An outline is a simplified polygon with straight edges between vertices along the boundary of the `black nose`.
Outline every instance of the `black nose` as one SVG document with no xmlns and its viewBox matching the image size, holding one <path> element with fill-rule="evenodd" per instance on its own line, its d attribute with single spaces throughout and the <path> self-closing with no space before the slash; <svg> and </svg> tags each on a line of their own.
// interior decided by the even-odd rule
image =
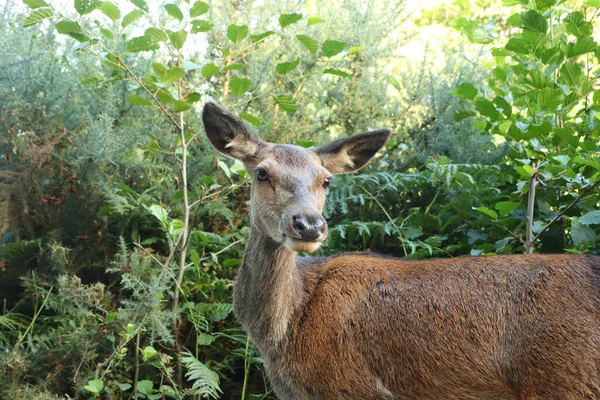
<svg viewBox="0 0 600 400">
<path fill-rule="evenodd" d="M 322 236 L 324 231 L 326 228 L 326 224 L 322 216 L 314 214 L 316 215 L 296 215 L 292 217 L 292 227 L 295 233 L 299 235 L 302 240 L 308 240 L 313 241 L 318 239 Z"/>
</svg>

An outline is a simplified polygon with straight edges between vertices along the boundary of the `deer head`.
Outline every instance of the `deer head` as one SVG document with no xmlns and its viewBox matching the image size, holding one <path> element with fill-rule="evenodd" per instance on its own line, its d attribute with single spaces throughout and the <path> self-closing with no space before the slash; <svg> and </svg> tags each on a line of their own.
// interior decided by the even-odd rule
<svg viewBox="0 0 600 400">
<path fill-rule="evenodd" d="M 364 166 L 387 141 L 391 133 L 389 129 L 377 130 L 338 140 L 323 146 L 309 149 L 293 145 L 267 143 L 247 129 L 240 119 L 213 103 L 207 103 L 204 107 L 202 116 L 206 135 L 214 147 L 224 155 L 241 161 L 252 179 L 251 190 L 251 218 L 252 226 L 276 242 L 284 245 L 294 251 L 314 252 L 327 237 L 327 224 L 322 215 L 326 197 L 326 193 L 332 174 L 341 174 L 353 172 Z"/>
</svg>

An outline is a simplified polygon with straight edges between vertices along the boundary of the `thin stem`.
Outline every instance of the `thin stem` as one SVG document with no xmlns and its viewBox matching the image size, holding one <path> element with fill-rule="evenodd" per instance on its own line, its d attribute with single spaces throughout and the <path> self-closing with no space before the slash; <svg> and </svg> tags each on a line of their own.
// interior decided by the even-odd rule
<svg viewBox="0 0 600 400">
<path fill-rule="evenodd" d="M 532 254 L 534 246 L 535 239 L 533 237 L 533 230 L 535 199 L 536 190 L 538 178 L 537 176 L 538 168 L 537 164 L 533 166 L 533 167 L 530 179 L 529 180 L 529 190 L 527 206 L 526 219 L 527 223 L 526 230 L 526 241 L 525 245 L 526 249 L 526 254 Z"/>
<path fill-rule="evenodd" d="M 134 385 L 133 387 L 134 399 L 138 400 L 138 393 L 137 389 L 139 376 L 139 368 L 140 366 L 139 361 L 140 337 L 140 333 L 139 330 L 136 336 L 136 347 L 135 352 L 136 350 L 135 366 Z"/>
<path fill-rule="evenodd" d="M 249 376 L 250 368 L 250 364 L 248 360 L 249 344 L 249 337 L 247 337 L 246 345 L 245 347 L 244 362 L 244 366 L 245 370 L 244 377 L 242 392 L 241 400 L 245 400 L 246 396 L 246 392 L 247 384 Z"/>
</svg>

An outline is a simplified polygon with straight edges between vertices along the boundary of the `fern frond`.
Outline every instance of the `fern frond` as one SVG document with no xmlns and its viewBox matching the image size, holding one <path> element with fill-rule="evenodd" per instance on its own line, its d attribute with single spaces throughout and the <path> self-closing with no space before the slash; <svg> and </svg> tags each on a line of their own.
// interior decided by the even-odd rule
<svg viewBox="0 0 600 400">
<path fill-rule="evenodd" d="M 221 392 L 219 378 L 218 374 L 210 369 L 206 365 L 195 358 L 189 351 L 185 351 L 185 357 L 182 358 L 182 362 L 188 371 L 185 376 L 188 380 L 193 381 L 192 389 L 196 395 L 199 395 L 204 398 L 212 398 L 216 399 L 219 398 Z"/>
</svg>

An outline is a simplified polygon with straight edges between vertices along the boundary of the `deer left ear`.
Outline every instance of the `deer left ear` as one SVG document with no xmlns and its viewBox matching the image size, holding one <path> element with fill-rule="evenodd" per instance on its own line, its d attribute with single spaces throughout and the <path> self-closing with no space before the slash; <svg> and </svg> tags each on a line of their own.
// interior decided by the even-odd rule
<svg viewBox="0 0 600 400">
<path fill-rule="evenodd" d="M 333 174 L 341 174 L 353 172 L 361 168 L 380 150 L 390 137 L 391 133 L 391 129 L 383 129 L 364 133 L 354 136 L 337 140 L 331 143 L 318 147 L 314 150 L 319 156 L 323 164 L 323 167 Z"/>
</svg>

